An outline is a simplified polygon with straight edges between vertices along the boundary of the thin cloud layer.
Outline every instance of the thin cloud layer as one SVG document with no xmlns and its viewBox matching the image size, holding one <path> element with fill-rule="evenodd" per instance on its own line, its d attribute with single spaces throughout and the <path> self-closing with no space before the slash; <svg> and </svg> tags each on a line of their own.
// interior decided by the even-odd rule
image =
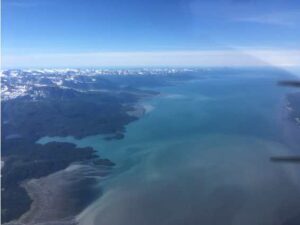
<svg viewBox="0 0 300 225">
<path fill-rule="evenodd" d="M 64 54 L 42 54 L 20 55 L 10 55 L 3 57 L 3 63 L 4 67 L 66 67 L 70 66 L 74 67 L 85 67 L 90 66 L 94 67 L 109 66 L 204 66 L 265 66 L 269 65 L 276 66 L 300 66 L 300 50 L 256 50 L 234 51 L 229 50 L 215 51 L 171 51 L 149 52 L 106 52 L 86 53 Z"/>
</svg>

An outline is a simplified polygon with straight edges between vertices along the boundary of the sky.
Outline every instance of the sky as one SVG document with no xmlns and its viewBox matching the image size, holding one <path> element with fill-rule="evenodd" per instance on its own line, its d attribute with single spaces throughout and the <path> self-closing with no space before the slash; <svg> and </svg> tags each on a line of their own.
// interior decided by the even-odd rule
<svg viewBox="0 0 300 225">
<path fill-rule="evenodd" d="M 86 66 L 90 67 L 113 66 L 219 66 L 271 64 L 285 66 L 300 65 L 300 0 L 2 0 L 2 67 L 72 67 Z"/>
</svg>

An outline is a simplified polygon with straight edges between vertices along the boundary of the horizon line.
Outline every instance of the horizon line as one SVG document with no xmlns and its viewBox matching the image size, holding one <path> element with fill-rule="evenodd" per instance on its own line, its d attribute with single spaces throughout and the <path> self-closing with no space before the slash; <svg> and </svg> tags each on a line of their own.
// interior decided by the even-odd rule
<svg viewBox="0 0 300 225">
<path fill-rule="evenodd" d="M 47 68 L 86 67 L 160 67 L 224 67 L 267 66 L 294 67 L 300 66 L 300 50 L 288 50 L 284 49 L 280 50 L 252 49 L 238 49 L 236 50 L 208 50 L 186 51 L 118 51 L 96 52 L 68 53 L 64 53 L 22 54 L 18 55 L 14 54 L 2 54 L 1 61 L 1 68 Z"/>
</svg>

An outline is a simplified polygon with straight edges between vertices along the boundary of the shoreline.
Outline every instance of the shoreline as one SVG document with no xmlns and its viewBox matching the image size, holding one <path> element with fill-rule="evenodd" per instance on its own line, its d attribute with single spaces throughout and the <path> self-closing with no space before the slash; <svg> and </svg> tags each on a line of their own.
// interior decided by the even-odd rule
<svg viewBox="0 0 300 225">
<path fill-rule="evenodd" d="M 8 158 L 3 169 L 5 170 L 2 179 L 2 193 L 5 198 L 5 208 L 2 204 L 2 210 L 6 210 L 5 220 L 2 220 L 3 224 L 30 224 L 50 221 L 56 218 L 62 219 L 71 215 L 74 217 L 78 213 L 94 200 L 93 195 L 98 196 L 100 190 L 94 189 L 97 183 L 97 179 L 107 176 L 115 164 L 107 159 L 101 158 L 97 155 L 95 150 L 91 148 L 78 148 L 74 144 L 53 142 L 43 145 L 27 143 L 23 140 L 18 143 L 13 142 L 9 144 L 5 145 L 6 150 L 13 150 L 14 146 L 21 146 L 22 143 L 24 149 L 31 149 L 31 155 L 19 155 L 17 159 L 12 158 Z"/>
<path fill-rule="evenodd" d="M 99 181 L 107 176 L 111 168 L 103 166 L 102 167 L 80 164 L 74 164 L 69 166 L 65 169 L 37 179 L 32 179 L 24 182 L 22 185 L 32 200 L 32 203 L 29 210 L 18 219 L 3 224 L 7 225 L 36 224 L 59 224 L 70 225 L 77 224 L 76 217 L 91 204 L 102 195 L 102 190 L 99 186 Z"/>
</svg>

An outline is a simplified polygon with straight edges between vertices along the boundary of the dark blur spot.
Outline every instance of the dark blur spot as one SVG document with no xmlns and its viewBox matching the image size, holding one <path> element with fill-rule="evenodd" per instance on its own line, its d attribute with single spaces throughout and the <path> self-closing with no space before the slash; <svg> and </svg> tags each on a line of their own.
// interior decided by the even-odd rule
<svg viewBox="0 0 300 225">
<path fill-rule="evenodd" d="M 283 162 L 296 163 L 300 163 L 300 156 L 273 156 L 275 157 L 271 157 L 270 160 L 273 162 Z"/>
<path fill-rule="evenodd" d="M 288 80 L 285 81 L 279 81 L 278 84 L 280 86 L 297 87 L 299 87 L 300 89 L 300 81 Z"/>
</svg>

